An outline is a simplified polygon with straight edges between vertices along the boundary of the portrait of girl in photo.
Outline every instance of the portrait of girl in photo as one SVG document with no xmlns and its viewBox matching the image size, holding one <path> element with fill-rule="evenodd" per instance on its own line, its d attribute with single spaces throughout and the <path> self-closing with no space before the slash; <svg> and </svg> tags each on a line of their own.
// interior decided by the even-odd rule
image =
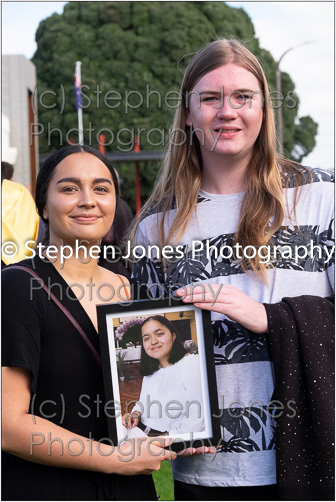
<svg viewBox="0 0 336 502">
<path fill-rule="evenodd" d="M 127 429 L 127 437 L 150 436 L 160 436 L 164 435 L 175 436 L 204 430 L 204 408 L 202 395 L 200 361 L 198 354 L 191 354 L 184 346 L 180 334 L 172 322 L 162 315 L 154 315 L 148 317 L 141 326 L 141 354 L 139 371 L 143 377 L 140 396 L 138 401 L 131 411 L 123 416 L 123 424 Z"/>
</svg>

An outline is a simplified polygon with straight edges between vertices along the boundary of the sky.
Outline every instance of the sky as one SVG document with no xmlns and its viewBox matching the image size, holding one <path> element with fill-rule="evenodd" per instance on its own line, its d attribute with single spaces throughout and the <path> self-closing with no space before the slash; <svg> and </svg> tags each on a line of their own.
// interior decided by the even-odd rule
<svg viewBox="0 0 336 502">
<path fill-rule="evenodd" d="M 317 145 L 312 153 L 304 159 L 303 163 L 315 167 L 334 169 L 334 1 L 259 1 L 243 2 L 225 2 L 232 7 L 242 7 L 251 18 L 261 47 L 268 49 L 277 61 L 287 49 L 293 47 L 293 50 L 286 54 L 281 62 L 280 69 L 289 73 L 295 84 L 295 89 L 300 99 L 299 116 L 310 115 L 319 125 Z M 62 13 L 65 2 L 2 2 L 2 54 L 22 54 L 30 59 L 36 50 L 35 35 L 39 22 L 55 12 Z M 313 42 L 306 45 L 299 45 L 306 42 Z"/>
</svg>

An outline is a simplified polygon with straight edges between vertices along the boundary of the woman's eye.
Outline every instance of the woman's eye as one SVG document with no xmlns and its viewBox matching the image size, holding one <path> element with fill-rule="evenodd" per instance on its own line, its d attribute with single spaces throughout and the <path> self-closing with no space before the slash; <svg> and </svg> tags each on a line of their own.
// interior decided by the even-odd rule
<svg viewBox="0 0 336 502">
<path fill-rule="evenodd" d="M 214 96 L 208 96 L 210 97 L 206 97 L 202 98 L 202 102 L 213 102 L 218 100 L 218 98 Z"/>
<path fill-rule="evenodd" d="M 149 341 L 149 337 L 143 337 L 143 342 L 148 342 Z"/>
<path fill-rule="evenodd" d="M 63 187 L 62 190 L 62 192 L 73 192 L 77 190 L 77 188 L 72 186 L 66 186 L 68 187 Z"/>
<path fill-rule="evenodd" d="M 96 187 L 95 190 L 95 191 L 105 193 L 109 192 L 108 191 L 108 189 L 107 188 L 103 186 L 98 186 L 100 187 Z"/>
<path fill-rule="evenodd" d="M 234 95 L 233 93 L 233 98 L 236 100 L 244 103 L 251 99 L 251 95 L 250 94 L 236 93 Z"/>
</svg>

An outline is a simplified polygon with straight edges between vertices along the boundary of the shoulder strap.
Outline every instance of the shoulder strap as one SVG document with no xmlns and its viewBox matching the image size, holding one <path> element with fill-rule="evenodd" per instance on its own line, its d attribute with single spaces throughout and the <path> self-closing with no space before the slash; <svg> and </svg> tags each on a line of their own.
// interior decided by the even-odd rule
<svg viewBox="0 0 336 502">
<path fill-rule="evenodd" d="M 130 299 L 130 294 L 128 290 L 127 289 L 127 285 L 124 279 L 124 276 L 118 274 L 118 276 L 122 283 L 126 294 L 126 297 L 129 301 Z"/>
<path fill-rule="evenodd" d="M 70 321 L 79 333 L 85 342 L 88 346 L 96 361 L 101 368 L 101 358 L 99 354 L 93 345 L 88 338 L 86 334 L 79 324 L 72 315 L 66 307 L 61 303 L 44 283 L 44 281 L 39 277 L 37 273 L 30 269 L 26 267 L 18 265 L 14 265 L 8 269 L 19 269 L 25 271 L 37 279 L 40 284 L 49 296 L 65 315 Z"/>
</svg>

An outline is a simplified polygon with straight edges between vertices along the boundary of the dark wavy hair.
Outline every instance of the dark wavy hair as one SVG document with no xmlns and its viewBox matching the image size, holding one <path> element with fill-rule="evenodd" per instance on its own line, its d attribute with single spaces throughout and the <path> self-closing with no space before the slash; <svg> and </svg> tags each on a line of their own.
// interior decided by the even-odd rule
<svg viewBox="0 0 336 502">
<path fill-rule="evenodd" d="M 46 204 L 47 190 L 55 169 L 62 160 L 71 155 L 78 153 L 87 153 L 93 155 L 106 165 L 110 172 L 115 189 L 117 204 L 120 193 L 118 180 L 116 172 L 113 166 L 103 154 L 97 150 L 91 147 L 83 145 L 66 145 L 49 156 L 42 165 L 37 178 L 35 194 L 35 201 L 38 212 L 39 215 L 46 225 L 46 237 L 43 241 L 49 241 L 49 222 L 43 216 L 43 210 Z"/>
<path fill-rule="evenodd" d="M 171 365 L 181 360 L 185 356 L 188 351 L 184 347 L 184 345 L 182 341 L 181 336 L 172 322 L 165 317 L 160 315 L 156 315 L 148 317 L 142 324 L 140 329 L 148 322 L 152 320 L 156 321 L 168 328 L 172 335 L 175 334 L 176 336 L 168 361 Z M 142 375 L 145 376 L 151 375 L 159 369 L 160 364 L 159 360 L 153 358 L 147 355 L 142 343 L 141 350 L 140 365 L 139 370 Z"/>
<path fill-rule="evenodd" d="M 12 179 L 14 171 L 14 167 L 10 163 L 3 161 L 1 163 L 1 181 L 2 183 L 3 179 L 10 180 Z"/>
</svg>

